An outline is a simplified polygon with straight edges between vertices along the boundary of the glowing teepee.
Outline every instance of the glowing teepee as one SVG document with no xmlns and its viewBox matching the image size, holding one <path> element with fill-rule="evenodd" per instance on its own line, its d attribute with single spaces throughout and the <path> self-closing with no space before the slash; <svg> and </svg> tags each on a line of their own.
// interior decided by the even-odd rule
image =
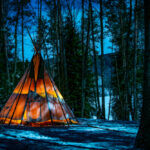
<svg viewBox="0 0 150 150">
<path fill-rule="evenodd" d="M 23 125 L 34 126 L 52 126 L 60 124 L 68 125 L 71 123 L 77 123 L 77 121 L 73 118 L 75 118 L 72 112 L 68 106 L 63 99 L 62 95 L 61 95 L 53 81 L 46 70 L 44 64 L 44 62 L 40 54 L 36 53 L 33 57 L 31 62 L 29 66 L 20 81 L 0 113 L 0 123 L 7 124 Z"/>
</svg>

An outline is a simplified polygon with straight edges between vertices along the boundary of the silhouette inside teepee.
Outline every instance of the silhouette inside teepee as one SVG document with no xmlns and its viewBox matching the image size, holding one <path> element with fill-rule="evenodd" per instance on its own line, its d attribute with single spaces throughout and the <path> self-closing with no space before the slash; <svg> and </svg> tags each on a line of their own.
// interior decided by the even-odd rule
<svg viewBox="0 0 150 150">
<path fill-rule="evenodd" d="M 65 102 L 62 96 L 58 90 L 54 82 L 50 76 L 49 75 L 45 67 L 44 62 L 41 56 L 41 54 L 37 53 L 33 56 L 33 57 L 31 62 L 29 66 L 20 81 L 7 102 L 0 113 L 0 123 L 7 124 L 27 125 L 32 126 L 50 126 L 64 124 L 68 125 L 71 123 L 77 123 L 77 121 L 74 116 L 74 115 L 68 106 Z"/>
</svg>

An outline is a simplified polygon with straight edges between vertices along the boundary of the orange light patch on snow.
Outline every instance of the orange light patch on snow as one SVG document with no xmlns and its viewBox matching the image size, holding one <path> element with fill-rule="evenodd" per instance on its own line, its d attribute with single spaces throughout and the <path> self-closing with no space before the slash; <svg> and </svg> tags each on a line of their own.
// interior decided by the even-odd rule
<svg viewBox="0 0 150 150">
<path fill-rule="evenodd" d="M 53 124 L 55 125 L 59 125 L 63 124 L 61 125 L 69 123 L 78 124 L 78 122 L 70 119 L 65 119 L 63 120 L 54 120 L 52 121 L 50 120 L 42 122 L 34 122 L 36 123 L 32 122 L 22 121 L 22 125 L 30 126 L 35 127 L 41 127 L 44 126 L 42 127 L 51 125 Z M 21 124 L 21 120 L 11 120 L 11 124 L 14 125 L 12 124 L 16 125 Z M 5 123 L 5 124 L 9 124 L 10 120 L 11 119 L 7 118 L 6 121 L 5 118 L 0 118 L 0 121 L 5 121 Z"/>
</svg>

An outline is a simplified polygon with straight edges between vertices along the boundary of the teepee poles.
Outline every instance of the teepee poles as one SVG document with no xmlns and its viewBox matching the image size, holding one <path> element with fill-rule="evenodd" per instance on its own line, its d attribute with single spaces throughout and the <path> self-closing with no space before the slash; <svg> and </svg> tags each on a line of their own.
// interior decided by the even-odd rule
<svg viewBox="0 0 150 150">
<path fill-rule="evenodd" d="M 28 72 L 29 74 L 29 70 L 30 66 L 27 71 L 27 73 L 23 82 L 21 89 L 21 91 L 19 91 L 19 95 L 18 100 L 17 102 L 14 110 L 10 120 L 9 125 L 11 124 L 11 120 L 12 120 L 15 112 L 20 99 L 21 94 L 26 80 L 27 78 Z M 17 97 L 16 96 L 16 98 L 17 98 Z M 16 100 L 16 99 L 15 98 L 15 100 Z"/>
<path fill-rule="evenodd" d="M 46 90 L 45 81 L 43 77 L 43 81 L 45 90 L 46 100 L 48 105 L 49 113 L 52 125 L 53 126 L 54 126 L 53 121 L 51 110 L 48 100 L 48 98 Z"/>
<path fill-rule="evenodd" d="M 58 99 L 58 101 L 60 105 L 64 116 L 68 126 L 69 128 L 69 123 L 66 117 L 64 110 L 60 101 L 61 101 L 56 89 L 54 84 L 50 76 L 49 77 L 49 73 L 48 75 L 53 86 L 53 87 Z"/>
<path fill-rule="evenodd" d="M 28 123 L 28 121 L 33 122 L 33 125 L 35 122 L 35 126 L 43 125 L 44 121 L 47 125 L 55 126 L 55 122 L 58 123 L 63 123 L 64 126 L 69 126 L 71 122 L 71 119 L 75 119 L 75 117 L 72 112 L 63 99 L 60 94 L 53 80 L 49 74 L 47 72 L 44 63 L 39 60 L 39 55 L 41 55 L 37 53 L 36 52 L 34 61 L 33 63 L 33 58 L 27 69 L 21 80 L 10 98 L 9 102 L 9 106 L 7 103 L 5 106 L 6 108 L 4 108 L 2 113 L 4 113 L 5 117 L 1 119 L 3 119 L 3 123 L 6 124 L 10 125 L 16 123 L 14 124 L 23 125 L 28 125 L 23 123 Z M 26 119 L 25 115 L 27 109 L 27 113 L 29 110 L 29 117 L 30 115 L 30 108 L 28 109 L 28 104 L 32 98 L 33 99 L 35 100 L 31 102 L 40 102 L 40 117 L 42 117 L 41 120 L 34 118 L 30 120 Z M 35 82 L 35 72 L 33 72 L 35 68 L 33 67 L 38 67 L 38 76 L 37 80 L 39 80 L 39 84 L 35 85 L 34 91 L 34 95 L 30 95 L 30 90 L 33 91 L 33 88 L 31 88 L 33 84 L 31 83 Z M 56 101 L 58 106 L 55 111 L 57 112 L 53 114 L 52 109 L 50 105 L 49 96 L 48 94 L 55 97 L 56 95 L 56 99 L 51 99 L 52 103 Z M 41 105 L 42 102 L 42 104 L 46 104 L 47 111 L 46 112 L 46 116 L 44 116 L 44 114 L 42 114 L 42 109 L 45 105 Z M 44 99 L 43 98 L 43 96 L 38 94 L 39 89 L 43 94 L 45 93 Z M 35 105 L 36 109 L 32 112 L 39 110 L 39 105 Z M 53 93 L 52 93 L 48 91 L 49 85 L 51 88 Z M 40 86 L 40 85 L 44 86 L 43 89 L 45 91 L 41 91 Z M 56 118 L 58 117 L 58 122 L 57 121 L 57 120 L 53 120 L 55 117 L 56 114 Z M 36 91 L 36 86 L 39 86 L 38 91 Z M 36 66 L 37 61 L 40 61 L 38 65 Z M 47 75 L 48 81 L 47 83 L 47 80 L 45 74 Z M 3 112 L 7 109 L 6 113 Z M 59 111 L 59 113 L 58 113 L 57 108 Z M 45 118 L 47 116 L 44 120 L 43 115 Z M 30 124 L 32 127 L 32 123 Z M 44 100 L 43 102 L 42 101 L 40 100 Z M 42 61 L 42 56 L 41 59 Z M 46 123 L 48 122 L 49 124 Z"/>
<path fill-rule="evenodd" d="M 13 102 L 5 118 L 4 123 L 5 125 L 5 122 L 8 117 L 9 113 L 12 108 L 13 104 L 14 106 L 15 101 L 18 96 L 18 95 L 17 93 L 16 97 L 15 97 Z M 21 92 L 24 85 L 23 83 L 22 86 L 20 86 L 19 90 L 19 94 L 21 89 Z M 27 70 L 28 70 L 26 75 L 27 76 L 29 69 L 28 71 L 29 67 Z M 24 80 L 23 82 L 24 83 L 26 79 L 26 76 Z"/>
<path fill-rule="evenodd" d="M 64 105 L 59 101 L 61 101 L 56 89 L 54 82 L 50 76 L 49 77 L 49 73 L 48 75 L 54 88 L 56 94 L 58 98 L 59 103 L 61 107 L 66 120 L 68 124 L 69 124 L 66 118 L 66 117 L 63 107 Z M 73 114 L 69 107 L 66 105 L 68 108 L 68 109 L 71 113 L 72 118 L 74 119 L 78 122 L 77 118 L 74 116 L 73 115 Z M 65 101 L 65 103 L 66 103 L 66 102 Z M 63 106 L 62 107 L 62 105 L 63 105 Z M 66 113 L 67 113 L 67 112 L 66 111 Z"/>
<path fill-rule="evenodd" d="M 32 82 L 32 77 L 31 80 L 29 87 L 28 94 L 26 100 L 26 101 L 22 115 L 21 120 L 20 126 L 22 123 L 24 115 L 27 105 L 29 99 L 29 95 L 30 89 Z"/>
<path fill-rule="evenodd" d="M 8 118 L 8 116 L 11 109 L 12 109 L 12 107 L 14 104 L 17 98 L 18 97 L 18 102 L 23 88 L 24 86 L 24 83 L 25 83 L 28 72 L 29 71 L 29 66 L 26 73 L 26 76 L 25 76 L 24 80 L 19 90 L 19 92 L 18 92 L 19 94 L 16 95 L 15 99 L 14 99 L 13 104 L 11 106 L 6 116 L 6 118 L 5 118 L 4 125 L 7 118 Z M 10 118 L 9 125 L 9 126 L 13 117 L 13 115 L 12 116 L 11 119 Z M 17 102 L 16 106 L 19 103 Z M 13 114 L 14 114 L 15 110 L 14 111 Z M 18 96 L 19 96 L 19 97 Z"/>
<path fill-rule="evenodd" d="M 32 79 L 31 77 L 31 82 L 30 83 L 27 97 L 26 101 L 23 112 L 21 119 L 21 121 L 20 126 L 22 124 L 23 118 L 27 104 L 28 102 L 30 89 L 32 83 Z M 31 68 L 31 62 L 30 64 L 30 70 Z"/>
<path fill-rule="evenodd" d="M 28 27 L 26 26 L 25 26 L 28 32 L 28 33 L 33 45 L 36 52 L 37 54 L 38 52 L 37 48 L 36 48 L 33 40 L 29 31 Z"/>
</svg>

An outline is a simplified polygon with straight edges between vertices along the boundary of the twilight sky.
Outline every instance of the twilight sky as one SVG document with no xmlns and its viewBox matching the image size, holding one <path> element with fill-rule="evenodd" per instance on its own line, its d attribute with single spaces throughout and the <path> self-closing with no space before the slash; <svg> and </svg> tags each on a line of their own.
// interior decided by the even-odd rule
<svg viewBox="0 0 150 150">
<path fill-rule="evenodd" d="M 25 35 L 24 38 L 24 52 L 25 60 L 28 59 L 26 60 L 30 61 L 32 57 L 34 52 L 32 43 L 30 38 L 28 34 L 26 29 L 25 28 L 24 35 Z M 36 15 L 33 19 L 33 22 L 35 22 L 35 26 L 33 23 L 32 26 L 29 26 L 30 30 L 30 33 L 33 38 L 36 36 L 37 25 L 36 21 L 37 22 L 37 6 L 38 8 L 37 3 L 38 5 L 37 0 L 31 0 L 31 5 L 32 5 L 31 7 L 35 13 Z M 81 21 L 81 0 L 76 0 L 76 4 L 77 4 L 75 9 L 77 10 L 72 9 L 73 12 L 77 14 L 76 17 L 76 21 L 77 19 L 78 25 L 76 25 L 80 27 Z M 109 40 L 109 38 L 110 37 L 106 36 L 104 38 L 104 52 L 105 54 L 110 53 L 113 51 L 109 48 L 111 45 L 111 44 Z M 42 6 L 42 17 L 47 18 L 48 8 L 43 1 Z M 18 44 L 18 47 L 19 51 L 18 55 L 20 59 L 22 58 L 21 45 L 22 44 Z M 100 55 L 100 43 L 98 43 L 100 42 L 96 43 L 96 49 L 99 53 Z M 99 12 L 99 5 L 97 5 L 93 3 L 93 7 L 97 9 Z M 18 43 L 21 42 L 20 38 L 18 42 Z M 66 0 L 63 1 L 66 2 Z M 62 11 L 65 12 L 65 10 Z"/>
</svg>

